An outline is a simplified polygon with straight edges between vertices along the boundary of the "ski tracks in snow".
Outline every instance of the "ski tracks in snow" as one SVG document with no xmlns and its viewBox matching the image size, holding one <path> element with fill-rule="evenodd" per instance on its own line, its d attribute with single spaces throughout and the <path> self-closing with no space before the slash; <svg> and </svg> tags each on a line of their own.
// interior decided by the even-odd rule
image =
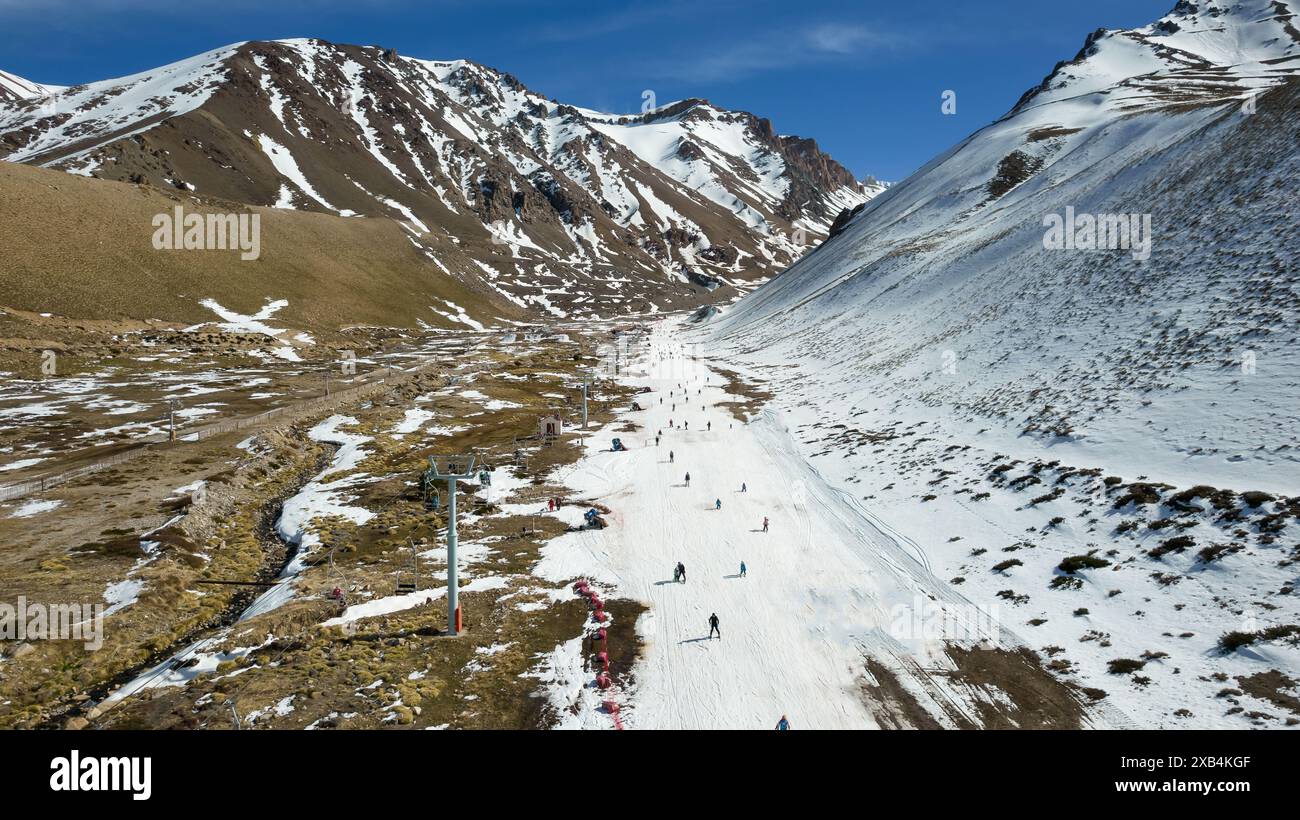
<svg viewBox="0 0 1300 820">
<path fill-rule="evenodd" d="M 784 713 L 795 728 L 876 728 L 865 694 L 867 656 L 887 665 L 920 701 L 968 714 L 974 694 L 957 691 L 946 675 L 931 676 L 930 668 L 950 666 L 943 641 L 898 637 L 890 622 L 926 602 L 971 607 L 969 600 L 932 574 L 923 550 L 868 512 L 850 493 L 831 486 L 801 455 L 775 413 L 767 411 L 748 423 L 736 422 L 719 402 L 732 397 L 719 386 L 723 380 L 701 363 L 685 357 L 666 322 L 650 334 L 648 376 L 628 376 L 628 382 L 654 390 L 638 398 L 646 409 L 625 413 L 618 424 L 587 434 L 587 455 L 563 480 L 582 496 L 606 500 L 614 512 L 608 529 L 566 535 L 546 545 L 537 573 L 557 582 L 585 574 L 648 606 L 636 626 L 645 646 L 621 712 L 629 728 L 771 728 Z M 1005 646 L 1023 646 L 1021 639 L 1004 629 L 989 637 Z M 718 613 L 722 639 L 709 638 L 709 615 Z M 644 428 L 636 437 L 613 429 L 630 420 Z M 671 580 L 678 561 L 686 564 L 686 583 Z M 633 449 L 610 452 L 615 434 Z M 771 531 L 762 533 L 763 517 L 771 519 Z M 739 577 L 740 561 L 747 564 L 747 577 Z"/>
</svg>

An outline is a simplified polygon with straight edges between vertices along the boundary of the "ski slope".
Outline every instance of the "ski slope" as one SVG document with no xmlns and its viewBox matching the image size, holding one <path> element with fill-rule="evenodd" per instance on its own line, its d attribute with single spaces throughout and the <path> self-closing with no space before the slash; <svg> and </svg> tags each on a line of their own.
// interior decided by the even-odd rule
<svg viewBox="0 0 1300 820">
<path fill-rule="evenodd" d="M 1224 636 L 1283 629 L 1300 619 L 1293 552 L 1300 472 L 1299 369 L 1295 186 L 1299 166 L 1294 115 L 1300 95 L 1300 33 L 1292 24 L 1300 2 L 1181 2 L 1166 18 L 1141 30 L 1100 32 L 1010 112 L 868 203 L 838 235 L 703 326 L 698 340 L 733 369 L 766 382 L 808 458 L 924 548 L 936 573 L 979 603 L 1001 601 L 1005 616 L 1044 660 L 1149 727 L 1235 728 L 1300 725 L 1270 690 L 1251 687 L 1259 679 L 1295 680 L 1300 654 L 1287 641 L 1263 640 L 1246 650 L 1225 651 Z M 1057 251 L 1044 235 L 1051 216 L 1071 210 L 1093 214 L 1141 214 L 1155 225 L 1149 260 L 1139 260 L 1122 247 Z M 1238 501 L 1181 509 L 1181 496 L 1210 488 Z M 1123 489 L 1144 483 L 1160 487 L 1142 500 Z M 1089 555 L 1103 563 L 1077 572 L 1075 559 Z"/>
<path fill-rule="evenodd" d="M 731 397 L 707 364 L 687 357 L 671 323 L 663 322 L 651 337 L 646 371 L 625 380 L 655 390 L 636 397 L 645 410 L 624 415 L 642 429 L 629 434 L 613 424 L 587 437 L 588 456 L 561 479 L 583 497 L 598 498 L 612 509 L 607 530 L 567 534 L 545 547 L 537 573 L 554 582 L 583 576 L 650 607 L 636 625 L 645 647 L 630 690 L 618 695 L 627 728 L 698 729 L 772 728 L 784 713 L 797 729 L 877 728 L 862 695 L 867 655 L 886 663 L 901 656 L 916 661 L 894 668 L 899 677 L 947 663 L 939 642 L 903 641 L 890 624 L 920 600 L 967 603 L 928 571 L 925 556 L 908 543 L 885 534 L 851 498 L 832 489 L 799 455 L 777 416 L 768 412 L 744 425 L 718 404 Z M 946 681 L 912 682 L 920 700 L 946 689 Z M 972 693 L 945 691 L 948 706 L 970 714 L 960 701 Z M 708 619 L 716 611 L 723 638 L 710 640 Z M 687 583 L 672 582 L 676 562 L 685 563 Z M 608 448 L 617 435 L 631 450 L 617 453 Z M 985 636 L 1015 644 L 1012 634 Z M 771 519 L 770 533 L 760 530 L 765 515 Z M 741 560 L 747 564 L 747 577 L 738 577 Z M 656 448 L 653 434 L 661 429 L 664 437 Z"/>
</svg>

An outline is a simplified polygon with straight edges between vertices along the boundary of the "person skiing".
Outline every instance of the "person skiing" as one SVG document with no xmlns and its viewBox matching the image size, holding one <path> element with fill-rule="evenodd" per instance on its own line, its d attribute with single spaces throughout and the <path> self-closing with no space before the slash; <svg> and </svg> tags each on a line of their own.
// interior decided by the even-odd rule
<svg viewBox="0 0 1300 820">
<path fill-rule="evenodd" d="M 674 453 L 671 449 L 670 451 L 669 458 L 670 463 L 674 463 Z"/>
<path fill-rule="evenodd" d="M 742 482 L 741 493 L 747 493 L 747 487 L 746 483 Z"/>
<path fill-rule="evenodd" d="M 716 631 L 719 640 L 721 637 L 719 626 L 719 620 L 717 615 L 714 612 L 709 619 L 710 629 L 709 638 L 711 639 Z"/>
<path fill-rule="evenodd" d="M 681 584 L 686 582 L 686 571 L 683 563 L 679 562 L 677 566 L 677 574 L 680 579 Z"/>
<path fill-rule="evenodd" d="M 764 517 L 763 521 L 762 530 L 766 534 L 769 530 L 769 521 L 767 517 Z"/>
<path fill-rule="evenodd" d="M 710 431 L 711 431 L 711 422 L 710 420 L 707 424 L 707 430 Z"/>
<path fill-rule="evenodd" d="M 740 562 L 739 575 L 743 578 L 747 576 L 747 568 L 745 563 L 743 560 Z"/>
<path fill-rule="evenodd" d="M 782 731 L 789 730 L 790 728 L 789 722 L 785 715 L 782 715 L 775 728 Z"/>
<path fill-rule="evenodd" d="M 715 510 L 720 510 L 721 506 L 721 503 L 720 498 L 715 500 Z"/>
<path fill-rule="evenodd" d="M 674 567 L 673 574 L 673 583 L 679 583 L 680 581 L 681 572 L 680 563 Z"/>
<path fill-rule="evenodd" d="M 658 447 L 660 443 L 660 437 L 661 436 L 657 435 L 655 437 L 655 441 L 656 447 Z"/>
<path fill-rule="evenodd" d="M 687 430 L 689 429 L 689 421 L 685 421 L 687 422 L 684 422 L 684 429 Z"/>
<path fill-rule="evenodd" d="M 690 481 L 690 474 L 688 471 L 685 475 L 685 485 L 689 487 Z"/>
</svg>

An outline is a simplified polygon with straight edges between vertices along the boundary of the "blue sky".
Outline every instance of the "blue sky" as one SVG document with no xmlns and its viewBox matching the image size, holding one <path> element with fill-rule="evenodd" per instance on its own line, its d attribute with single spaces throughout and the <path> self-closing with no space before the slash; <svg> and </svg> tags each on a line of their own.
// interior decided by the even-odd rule
<svg viewBox="0 0 1300 820">
<path fill-rule="evenodd" d="M 779 133 L 810 136 L 857 175 L 897 180 L 1005 111 L 1060 60 L 1072 58 L 1090 30 L 1141 26 L 1169 12 L 1175 0 L 1091 0 L 1085 3 L 1055 3 L 1048 0 L 806 0 L 654 0 L 637 4 L 522 0 L 205 0 L 0 0 L 0 68 L 40 82 L 67 84 L 131 74 L 234 41 L 307 36 L 348 43 L 385 45 L 408 55 L 437 59 L 468 58 L 510 72 L 539 93 L 573 104 L 605 110 L 637 111 L 647 88 L 662 103 L 692 95 L 771 118 Z M 942 116 L 939 99 L 946 88 L 957 92 L 957 116 Z"/>
</svg>

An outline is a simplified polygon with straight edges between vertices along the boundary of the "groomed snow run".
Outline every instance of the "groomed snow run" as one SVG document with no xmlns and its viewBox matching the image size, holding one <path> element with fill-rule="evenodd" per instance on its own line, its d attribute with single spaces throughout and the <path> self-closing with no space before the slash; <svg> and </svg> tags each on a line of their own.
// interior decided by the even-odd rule
<svg viewBox="0 0 1300 820">
<path fill-rule="evenodd" d="M 554 583 L 585 576 L 608 590 L 606 598 L 631 597 L 650 607 L 636 624 L 645 644 L 629 690 L 617 694 L 627 728 L 698 729 L 771 729 L 784 714 L 797 729 L 877 728 L 863 694 L 868 656 L 891 667 L 904 679 L 913 669 L 926 680 L 902 682 L 922 701 L 941 699 L 946 707 L 970 714 L 959 702 L 979 695 L 953 692 L 943 676 L 928 677 L 918 671 L 951 664 L 938 641 L 900 641 L 889 625 L 920 600 L 968 606 L 949 586 L 933 577 L 915 547 L 880 530 L 854 500 L 830 487 L 801 459 L 777 416 L 765 413 L 746 425 L 717 404 L 735 397 L 723 391 L 721 377 L 683 353 L 673 326 L 662 322 L 650 337 L 646 374 L 625 379 L 655 390 L 636 398 L 644 408 L 586 437 L 587 457 L 561 478 L 578 496 L 600 499 L 613 509 L 607 529 L 566 534 L 546 546 L 536 573 Z M 990 621 L 988 636 L 1004 645 L 1015 640 Z M 673 569 L 678 560 L 686 565 L 687 583 L 673 583 Z M 708 637 L 711 612 L 718 615 L 722 639 Z M 612 437 L 619 436 L 630 451 L 610 452 Z M 643 426 L 636 434 L 622 431 L 624 420 Z M 747 564 L 747 577 L 738 577 L 741 560 Z M 770 517 L 770 532 L 762 532 L 763 517 Z M 656 448 L 653 435 L 661 429 L 664 437 Z"/>
</svg>

